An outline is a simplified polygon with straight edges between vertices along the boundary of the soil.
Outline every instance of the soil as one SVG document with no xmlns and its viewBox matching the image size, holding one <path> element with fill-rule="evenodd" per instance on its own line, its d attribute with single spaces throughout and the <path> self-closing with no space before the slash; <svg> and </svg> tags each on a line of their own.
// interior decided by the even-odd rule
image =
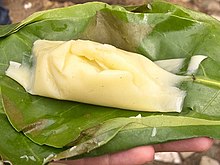
<svg viewBox="0 0 220 165">
<path fill-rule="evenodd" d="M 85 3 L 83 2 L 93 1 L 91 0 L 3 0 L 4 5 L 10 10 L 10 14 L 12 22 L 14 23 L 18 22 L 22 20 L 33 13 L 37 11 L 50 9 L 53 8 L 62 7 L 72 5 L 79 3 Z M 213 16 L 217 18 L 220 18 L 220 0 L 166 0 L 174 3 L 179 4 L 188 8 L 199 11 L 204 12 Z M 117 4 L 128 5 L 141 4 L 145 3 L 151 0 L 102 0 L 100 1 L 106 2 L 110 4 Z"/>
</svg>

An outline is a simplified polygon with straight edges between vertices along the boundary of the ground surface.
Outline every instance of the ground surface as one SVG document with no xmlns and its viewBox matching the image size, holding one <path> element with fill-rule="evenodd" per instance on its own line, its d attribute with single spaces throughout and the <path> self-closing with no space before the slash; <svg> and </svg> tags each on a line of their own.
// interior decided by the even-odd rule
<svg viewBox="0 0 220 165">
<path fill-rule="evenodd" d="M 71 5 L 78 3 L 82 3 L 90 0 L 3 0 L 6 6 L 10 9 L 10 13 L 12 21 L 14 22 L 18 22 L 20 21 L 29 15 L 36 11 L 49 9 L 52 8 L 61 7 Z M 180 4 L 189 8 L 190 8 L 204 12 L 214 16 L 215 17 L 220 18 L 220 0 L 167 0 L 175 3 Z M 140 4 L 150 0 L 101 0 L 103 1 L 112 4 L 124 4 L 122 5 L 129 4 Z"/>
<path fill-rule="evenodd" d="M 201 153 L 158 153 L 155 157 L 157 161 L 155 161 L 150 165 L 171 165 L 175 164 L 190 165 L 220 165 L 220 141 L 215 141 L 215 143 L 209 151 Z M 36 11 L 43 10 L 60 7 L 71 5 L 78 3 L 83 3 L 89 0 L 3 0 L 3 2 L 10 12 L 11 19 L 13 23 L 18 22 L 25 18 L 31 14 Z M 182 5 L 189 8 L 209 14 L 216 18 L 220 20 L 220 0 L 168 0 L 168 1 Z M 102 0 L 105 2 L 112 4 L 140 4 L 145 2 L 148 0 Z"/>
</svg>

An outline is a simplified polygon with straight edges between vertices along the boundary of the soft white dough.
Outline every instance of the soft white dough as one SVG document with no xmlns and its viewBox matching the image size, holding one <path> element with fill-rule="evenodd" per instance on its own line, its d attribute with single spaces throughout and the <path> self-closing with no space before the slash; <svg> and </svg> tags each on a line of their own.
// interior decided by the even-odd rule
<svg viewBox="0 0 220 165">
<path fill-rule="evenodd" d="M 174 112 L 181 112 L 186 92 L 176 87 L 178 83 L 188 78 L 185 76 L 178 76 L 163 69 L 144 56 L 119 49 L 107 44 L 102 44 L 90 41 L 84 40 L 58 41 L 37 40 L 34 44 L 33 51 L 34 64 L 31 70 L 23 64 L 18 68 L 13 67 L 16 65 L 10 65 L 5 74 L 17 81 L 31 94 L 65 100 L 69 100 L 98 105 L 113 107 L 132 110 L 143 111 Z"/>
</svg>

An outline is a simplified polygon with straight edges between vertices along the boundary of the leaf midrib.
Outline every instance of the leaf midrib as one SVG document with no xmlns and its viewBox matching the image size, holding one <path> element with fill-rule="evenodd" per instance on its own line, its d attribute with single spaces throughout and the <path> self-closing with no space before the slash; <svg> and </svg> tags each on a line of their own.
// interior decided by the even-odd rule
<svg viewBox="0 0 220 165">
<path fill-rule="evenodd" d="M 198 76 L 197 78 L 196 76 L 194 82 L 200 84 L 206 85 L 218 88 L 220 88 L 220 81 L 208 78 Z"/>
</svg>

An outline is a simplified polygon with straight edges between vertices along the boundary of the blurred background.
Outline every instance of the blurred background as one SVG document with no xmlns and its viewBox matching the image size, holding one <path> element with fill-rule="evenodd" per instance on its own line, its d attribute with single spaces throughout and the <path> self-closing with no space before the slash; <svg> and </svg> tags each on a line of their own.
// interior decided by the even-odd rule
<svg viewBox="0 0 220 165">
<path fill-rule="evenodd" d="M 93 0 L 0 0 L 0 24 L 6 24 L 19 22 L 36 11 L 45 10 L 53 8 L 63 7 L 86 2 Z M 178 153 L 177 152 L 157 153 L 155 156 L 155 161 L 148 164 L 153 165 L 175 165 L 173 164 L 182 165 L 220 165 L 220 141 L 215 140 L 213 147 L 209 151 L 201 153 L 186 152 Z M 219 20 L 220 20 L 220 0 L 166 0 L 172 3 L 178 4 L 194 10 L 199 11 L 206 13 Z M 150 0 L 103 0 L 101 1 L 111 4 L 132 5 L 143 4 Z"/>
<path fill-rule="evenodd" d="M 79 3 L 85 3 L 83 2 L 93 1 L 91 0 L 0 0 L 0 3 L 4 4 L 5 7 L 9 9 L 10 18 L 13 23 L 21 21 L 23 19 L 29 15 L 36 11 L 49 9 L 54 8 L 67 6 L 72 5 Z M 174 3 L 179 4 L 186 7 L 199 11 L 209 14 L 216 18 L 220 20 L 220 0 L 166 0 Z M 143 4 L 150 0 L 99 0 L 111 4 L 131 5 L 138 4 Z M 4 14 L 0 13 L 0 17 Z"/>
</svg>

